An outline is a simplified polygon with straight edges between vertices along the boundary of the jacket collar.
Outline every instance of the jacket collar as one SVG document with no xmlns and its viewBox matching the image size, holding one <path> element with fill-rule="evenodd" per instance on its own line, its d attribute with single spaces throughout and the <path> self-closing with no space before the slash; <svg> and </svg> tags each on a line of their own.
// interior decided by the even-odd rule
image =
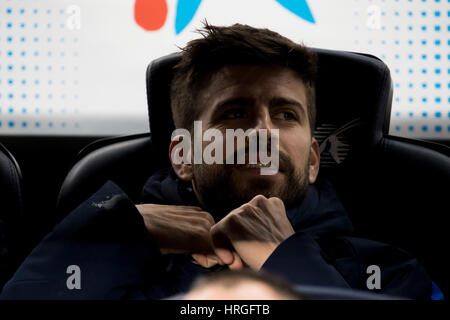
<svg viewBox="0 0 450 320">
<path fill-rule="evenodd" d="M 353 228 L 347 213 L 343 207 L 334 188 L 328 179 L 319 176 L 315 184 L 310 185 L 306 194 L 301 202 L 288 208 L 287 209 L 287 215 L 296 232 L 309 232 L 320 235 L 325 234 L 333 234 L 338 235 L 347 234 L 353 231 Z M 180 180 L 176 175 L 172 168 L 166 168 L 156 172 L 148 179 L 143 188 L 141 199 L 142 203 L 148 203 L 172 205 L 184 205 L 201 207 L 197 199 L 190 183 Z"/>
</svg>

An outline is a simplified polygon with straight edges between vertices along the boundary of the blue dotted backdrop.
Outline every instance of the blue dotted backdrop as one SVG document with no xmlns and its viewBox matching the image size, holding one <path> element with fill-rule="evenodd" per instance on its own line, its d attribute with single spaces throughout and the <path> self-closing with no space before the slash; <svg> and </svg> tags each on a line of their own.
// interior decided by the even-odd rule
<svg viewBox="0 0 450 320">
<path fill-rule="evenodd" d="M 79 130 L 79 122 L 74 115 L 77 108 L 78 86 L 78 80 L 76 72 L 79 62 L 77 36 L 66 27 L 67 14 L 65 8 L 65 1 L 60 1 L 61 8 L 55 7 L 47 8 L 36 1 L 19 1 L 3 0 L 0 4 L 0 133 L 11 134 L 44 134 L 61 133 L 65 130 Z"/>
<path fill-rule="evenodd" d="M 359 29 L 353 33 L 358 40 L 354 40 L 355 50 L 374 54 L 382 59 L 390 67 L 394 85 L 394 93 L 391 119 L 390 134 L 395 135 L 419 138 L 444 139 L 450 139 L 450 37 L 450 11 L 449 0 L 355 0 L 354 16 L 370 16 L 368 24 L 361 26 L 365 21 L 361 19 L 355 23 L 354 27 Z"/>
<path fill-rule="evenodd" d="M 80 132 L 102 134 L 110 133 L 125 134 L 129 130 L 148 130 L 146 124 L 145 87 L 142 74 L 154 51 L 159 55 L 176 51 L 175 42 L 189 34 L 189 40 L 199 36 L 189 30 L 177 36 L 168 24 L 164 27 L 171 32 L 146 32 L 135 25 L 132 14 L 133 0 L 111 2 L 105 5 L 99 0 L 19 0 L 0 0 L 0 134 L 76 134 Z M 311 37 L 317 38 L 319 47 L 334 47 L 338 44 L 345 44 L 339 49 L 369 53 L 379 57 L 389 66 L 392 75 L 394 92 L 390 131 L 393 135 L 429 139 L 450 139 L 450 0 L 370 0 L 308 1 L 316 23 L 310 23 L 292 15 L 271 0 L 261 0 L 261 8 L 273 8 L 270 12 L 258 12 L 259 20 L 290 24 L 286 28 L 296 33 L 292 40 L 311 42 Z M 88 31 L 78 32 L 68 28 L 68 8 L 74 4 L 79 5 L 84 12 L 94 12 L 99 15 L 98 22 L 93 19 L 83 20 L 90 23 Z M 242 20 L 236 21 L 228 13 L 221 21 L 248 23 L 255 17 L 254 7 L 242 5 Z M 108 75 L 113 53 L 122 62 L 116 65 L 116 78 L 127 79 L 127 83 L 117 81 Z M 204 0 L 200 11 L 212 8 L 219 2 Z M 191 22 L 199 27 L 202 15 Z M 166 51 L 154 49 L 165 45 Z M 93 79 L 92 74 L 104 74 Z M 277 15 L 275 20 L 270 20 L 271 15 Z M 277 26 L 266 25 L 275 30 Z"/>
</svg>

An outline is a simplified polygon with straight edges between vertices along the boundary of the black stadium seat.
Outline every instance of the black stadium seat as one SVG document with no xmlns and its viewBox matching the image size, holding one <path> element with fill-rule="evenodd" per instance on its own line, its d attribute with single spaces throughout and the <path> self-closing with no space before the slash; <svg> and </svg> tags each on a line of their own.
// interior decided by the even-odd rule
<svg viewBox="0 0 450 320">
<path fill-rule="evenodd" d="M 419 259 L 433 279 L 443 290 L 446 295 L 450 294 L 450 285 L 447 273 L 448 264 L 443 262 L 449 238 L 445 222 L 446 185 L 450 177 L 449 148 L 441 144 L 390 136 L 389 125 L 393 89 L 389 70 L 383 62 L 373 56 L 348 52 L 313 49 L 319 56 L 319 72 L 317 82 L 317 126 L 315 135 L 320 144 L 321 156 L 320 174 L 328 176 L 334 184 L 353 221 L 358 236 L 382 241 L 400 246 Z M 139 201 L 140 190 L 144 182 L 158 168 L 169 166 L 168 150 L 171 134 L 174 128 L 169 105 L 169 88 L 173 67 L 180 58 L 180 53 L 175 53 L 153 61 L 147 69 L 147 93 L 151 133 L 101 140 L 93 143 L 80 153 L 79 160 L 68 174 L 62 186 L 58 201 L 58 212 L 61 219 L 108 180 L 113 180 L 135 201 Z"/>
<path fill-rule="evenodd" d="M 19 223 L 23 213 L 22 184 L 22 174 L 19 166 L 12 154 L 0 143 L 0 195 L 1 199 L 0 220 L 0 290 L 13 273 L 19 262 L 19 260 L 20 233 L 21 235 Z"/>
</svg>

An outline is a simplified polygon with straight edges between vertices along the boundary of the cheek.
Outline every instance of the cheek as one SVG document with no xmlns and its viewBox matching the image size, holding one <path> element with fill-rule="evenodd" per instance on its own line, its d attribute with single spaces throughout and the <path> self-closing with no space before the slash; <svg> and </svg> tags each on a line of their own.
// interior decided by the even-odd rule
<svg viewBox="0 0 450 320">
<path fill-rule="evenodd" d="M 280 151 L 285 153 L 291 160 L 296 167 L 299 166 L 304 165 L 305 161 L 307 161 L 310 151 L 311 143 L 309 137 L 303 134 L 303 135 L 292 133 L 284 133 L 280 132 Z"/>
</svg>

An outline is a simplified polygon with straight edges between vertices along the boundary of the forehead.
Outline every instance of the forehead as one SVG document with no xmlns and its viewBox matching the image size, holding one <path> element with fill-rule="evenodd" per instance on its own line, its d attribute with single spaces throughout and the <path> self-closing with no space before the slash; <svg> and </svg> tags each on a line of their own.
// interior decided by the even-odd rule
<svg viewBox="0 0 450 320">
<path fill-rule="evenodd" d="M 219 69 L 203 81 L 201 90 L 198 96 L 200 104 L 204 107 L 210 107 L 214 105 L 217 100 L 225 99 L 235 97 L 242 97 L 260 99 L 278 97 L 283 97 L 297 100 L 305 106 L 306 100 L 306 92 L 304 84 L 300 76 L 292 70 L 286 67 L 271 65 L 228 65 Z"/>
</svg>

